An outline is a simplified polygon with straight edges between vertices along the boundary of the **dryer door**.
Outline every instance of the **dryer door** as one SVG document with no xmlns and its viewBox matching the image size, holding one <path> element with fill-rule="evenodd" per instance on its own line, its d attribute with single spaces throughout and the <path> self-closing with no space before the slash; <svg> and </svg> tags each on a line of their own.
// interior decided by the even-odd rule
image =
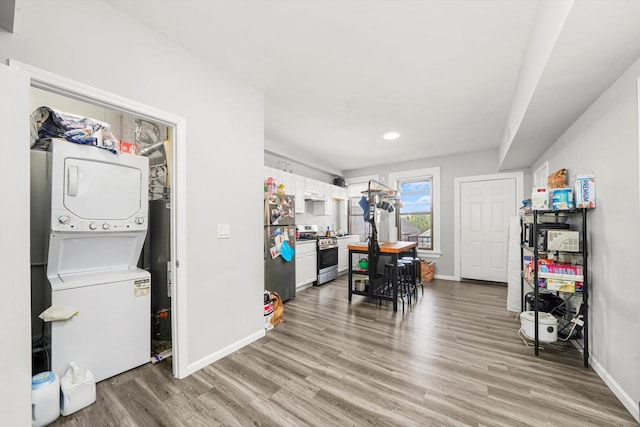
<svg viewBox="0 0 640 427">
<path fill-rule="evenodd" d="M 72 158 L 65 158 L 64 190 L 63 201 L 65 208 L 78 217 L 86 219 L 117 220 L 123 220 L 131 217 L 137 213 L 142 207 L 141 195 L 146 194 L 146 189 L 142 192 L 143 179 L 141 170 L 133 167 L 84 159 Z"/>
</svg>

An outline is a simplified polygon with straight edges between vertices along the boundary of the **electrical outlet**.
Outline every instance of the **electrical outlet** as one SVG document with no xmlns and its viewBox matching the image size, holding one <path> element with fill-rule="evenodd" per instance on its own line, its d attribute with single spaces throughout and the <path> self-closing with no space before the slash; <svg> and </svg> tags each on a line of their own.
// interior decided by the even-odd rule
<svg viewBox="0 0 640 427">
<path fill-rule="evenodd" d="M 220 239 L 229 239 L 230 237 L 230 225 L 228 224 L 218 224 L 217 227 L 217 238 Z"/>
</svg>

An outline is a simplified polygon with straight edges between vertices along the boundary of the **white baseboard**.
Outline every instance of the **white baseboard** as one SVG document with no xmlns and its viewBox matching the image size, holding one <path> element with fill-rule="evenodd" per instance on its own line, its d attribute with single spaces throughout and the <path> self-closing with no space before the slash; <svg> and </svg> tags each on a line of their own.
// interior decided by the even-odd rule
<svg viewBox="0 0 640 427">
<path fill-rule="evenodd" d="M 639 406 L 609 374 L 594 357 L 590 357 L 589 361 L 590 365 L 630 413 L 634 417 L 636 421 L 640 423 L 640 415 Z"/>
<path fill-rule="evenodd" d="M 313 283 L 306 283 L 308 284 L 301 285 L 301 286 L 296 288 L 296 292 L 299 292 L 306 289 L 313 287 Z"/>
<path fill-rule="evenodd" d="M 434 274 L 434 278 L 438 279 L 454 281 L 460 281 L 462 280 L 458 277 L 445 275 Z"/>
<path fill-rule="evenodd" d="M 218 351 L 214 353 L 188 365 L 186 374 L 183 378 L 190 375 L 222 358 L 259 339 L 265 336 L 266 333 L 264 329 L 261 330 L 250 335 Z"/>
</svg>

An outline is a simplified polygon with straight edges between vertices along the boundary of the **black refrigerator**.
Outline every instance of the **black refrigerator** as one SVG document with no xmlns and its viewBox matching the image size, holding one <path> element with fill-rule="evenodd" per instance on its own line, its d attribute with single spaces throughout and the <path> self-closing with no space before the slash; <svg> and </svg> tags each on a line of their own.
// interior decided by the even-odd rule
<svg viewBox="0 0 640 427">
<path fill-rule="evenodd" d="M 264 204 L 264 238 L 265 290 L 278 293 L 283 302 L 295 297 L 296 290 L 295 281 L 295 237 L 296 233 L 295 220 L 295 198 L 291 195 L 265 193 Z"/>
</svg>

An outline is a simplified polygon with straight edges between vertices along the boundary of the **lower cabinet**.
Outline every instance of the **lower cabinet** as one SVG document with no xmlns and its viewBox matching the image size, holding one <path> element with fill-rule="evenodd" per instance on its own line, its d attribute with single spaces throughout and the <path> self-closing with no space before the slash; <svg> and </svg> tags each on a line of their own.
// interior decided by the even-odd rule
<svg viewBox="0 0 640 427">
<path fill-rule="evenodd" d="M 317 280 L 317 269 L 316 246 L 316 241 L 305 243 L 296 242 L 296 251 L 295 260 L 296 264 L 295 268 L 296 272 L 296 289 L 302 287 L 314 282 Z"/>
<path fill-rule="evenodd" d="M 349 265 L 348 245 L 354 244 L 358 243 L 360 239 L 359 236 L 349 236 L 338 238 L 338 273 L 348 272 Z"/>
</svg>

